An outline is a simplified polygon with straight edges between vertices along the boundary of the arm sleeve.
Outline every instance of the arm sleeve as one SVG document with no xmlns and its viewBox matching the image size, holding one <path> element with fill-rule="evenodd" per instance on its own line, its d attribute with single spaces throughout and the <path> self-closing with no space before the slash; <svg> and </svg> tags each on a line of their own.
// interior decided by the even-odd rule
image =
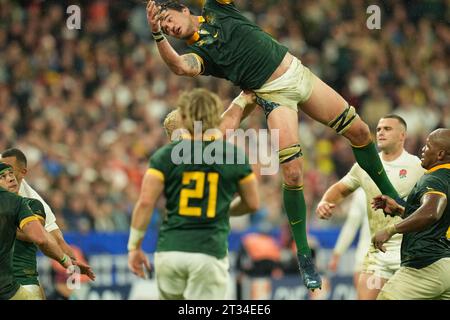
<svg viewBox="0 0 450 320">
<path fill-rule="evenodd" d="M 184 53 L 185 54 L 194 54 L 197 58 L 199 61 L 201 65 L 201 71 L 199 75 L 209 76 L 211 73 L 210 69 L 211 63 L 206 52 L 205 52 L 200 48 L 194 45 L 190 45 Z"/>
<path fill-rule="evenodd" d="M 21 197 L 17 197 L 16 218 L 17 216 L 16 222 L 16 226 L 20 229 L 22 229 L 25 224 L 31 221 L 35 220 L 39 220 L 39 218 L 35 215 L 33 213 L 28 203 L 29 202 L 25 199 Z"/>
<path fill-rule="evenodd" d="M 28 203 L 33 213 L 34 214 L 38 216 L 43 220 L 45 221 L 46 216 L 44 207 L 40 201 L 36 199 L 27 199 L 29 200 Z"/>
<path fill-rule="evenodd" d="M 350 171 L 340 180 L 343 183 L 352 191 L 356 190 L 357 189 L 361 186 L 359 173 L 358 173 L 361 169 L 357 163 L 355 163 L 352 167 Z"/>
<path fill-rule="evenodd" d="M 342 228 L 337 241 L 334 249 L 334 253 L 341 255 L 348 249 L 353 241 L 358 230 L 360 228 L 364 218 L 367 213 L 366 204 L 366 198 L 363 189 L 358 189 L 354 195 L 349 209 L 347 218 Z"/>
<path fill-rule="evenodd" d="M 53 212 L 50 207 L 36 191 L 24 180 L 23 179 L 20 187 L 19 194 L 19 195 L 25 197 L 39 200 L 42 204 L 44 209 L 45 215 L 45 229 L 48 233 L 54 230 L 59 229 L 59 227 L 56 222 L 56 218 Z"/>
<path fill-rule="evenodd" d="M 168 168 L 170 171 L 169 164 L 171 163 L 170 158 L 170 151 L 169 154 L 169 159 L 166 159 L 166 153 L 164 152 L 165 148 L 164 148 L 157 150 L 151 157 L 149 161 L 149 168 L 147 169 L 147 173 L 151 173 L 151 174 L 156 176 L 162 180 L 163 182 L 166 180 L 168 173 Z"/>
<path fill-rule="evenodd" d="M 423 181 L 423 183 L 421 183 L 419 191 L 420 191 L 420 198 L 421 198 L 426 194 L 430 193 L 442 195 L 443 197 L 447 198 L 447 194 L 448 190 L 447 184 L 438 177 L 436 176 L 430 175 L 426 175 Z"/>
</svg>

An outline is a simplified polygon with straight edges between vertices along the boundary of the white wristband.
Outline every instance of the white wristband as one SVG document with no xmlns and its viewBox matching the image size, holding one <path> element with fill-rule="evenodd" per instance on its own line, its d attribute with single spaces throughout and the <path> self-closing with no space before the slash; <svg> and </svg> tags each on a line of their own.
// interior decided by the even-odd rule
<svg viewBox="0 0 450 320">
<path fill-rule="evenodd" d="M 237 105 L 243 109 L 247 106 L 247 102 L 245 98 L 244 98 L 241 94 L 237 96 L 232 102 L 232 103 Z"/>
<path fill-rule="evenodd" d="M 132 227 L 130 227 L 130 234 L 127 247 L 128 251 L 135 250 L 137 249 L 139 242 L 143 239 L 145 235 L 145 231 L 136 229 Z"/>
</svg>

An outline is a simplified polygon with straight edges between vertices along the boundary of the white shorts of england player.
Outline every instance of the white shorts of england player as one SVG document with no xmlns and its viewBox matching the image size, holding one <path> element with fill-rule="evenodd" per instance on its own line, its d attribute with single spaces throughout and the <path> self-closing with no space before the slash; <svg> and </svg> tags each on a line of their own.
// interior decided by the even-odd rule
<svg viewBox="0 0 450 320">
<path fill-rule="evenodd" d="M 382 252 L 381 250 L 378 250 L 371 244 L 363 262 L 362 272 L 372 274 L 377 277 L 387 279 L 391 278 L 394 274 L 400 267 L 401 260 L 400 251 L 402 238 L 402 234 L 396 234 L 387 242 L 384 245 L 386 249 L 386 252 Z"/>
</svg>

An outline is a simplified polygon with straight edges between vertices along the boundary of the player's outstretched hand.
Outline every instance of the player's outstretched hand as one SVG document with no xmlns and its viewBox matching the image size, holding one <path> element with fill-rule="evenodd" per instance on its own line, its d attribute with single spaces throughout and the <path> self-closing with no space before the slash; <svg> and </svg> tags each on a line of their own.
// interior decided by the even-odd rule
<svg viewBox="0 0 450 320">
<path fill-rule="evenodd" d="M 144 266 L 148 273 L 149 271 L 150 273 L 151 269 L 150 264 L 148 259 L 143 251 L 139 249 L 135 249 L 137 250 L 133 250 L 129 251 L 128 256 L 128 265 L 130 270 L 135 274 L 140 277 L 145 279 L 146 278 L 144 270 Z"/>
<path fill-rule="evenodd" d="M 320 201 L 316 209 L 316 214 L 322 219 L 330 219 L 333 214 L 333 211 L 336 206 L 335 204 L 330 202 L 324 201 Z"/>
<path fill-rule="evenodd" d="M 386 215 L 395 216 L 401 214 L 400 207 L 397 202 L 388 196 L 384 195 L 380 195 L 375 197 L 374 197 L 371 203 L 373 209 L 377 210 L 378 209 L 382 209 L 385 214 Z"/>
<path fill-rule="evenodd" d="M 162 10 L 161 12 L 161 7 L 156 5 L 155 1 L 151 0 L 147 3 L 146 11 L 147 13 L 147 19 L 150 26 L 151 26 L 152 32 L 158 32 L 161 30 L 160 23 L 161 16 Z"/>
<path fill-rule="evenodd" d="M 77 266 L 80 270 L 81 274 L 87 275 L 92 281 L 94 281 L 96 276 L 92 269 L 89 265 L 82 262 L 81 261 L 73 260 L 73 264 Z"/>
</svg>

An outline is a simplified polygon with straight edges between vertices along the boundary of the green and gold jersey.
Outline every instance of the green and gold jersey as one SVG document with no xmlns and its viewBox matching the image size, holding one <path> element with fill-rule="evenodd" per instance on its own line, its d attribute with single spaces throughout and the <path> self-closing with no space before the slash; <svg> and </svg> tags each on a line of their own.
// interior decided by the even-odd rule
<svg viewBox="0 0 450 320">
<path fill-rule="evenodd" d="M 12 262 L 14 241 L 16 237 L 16 232 L 17 228 L 21 228 L 30 221 L 38 219 L 32 212 L 28 204 L 25 199 L 0 187 L 0 300 L 10 299 L 15 294 L 19 288 L 18 282 L 14 279 Z"/>
<path fill-rule="evenodd" d="M 404 233 L 401 250 L 401 262 L 402 266 L 417 268 L 419 269 L 427 266 L 442 258 L 450 257 L 450 205 L 449 201 L 450 185 L 450 163 L 432 168 L 418 181 L 408 197 L 407 202 L 408 205 L 405 212 L 406 217 L 410 215 L 421 206 L 421 198 L 428 193 L 437 193 L 447 198 L 447 205 L 440 219 L 425 230 L 418 232 Z"/>
<path fill-rule="evenodd" d="M 258 89 L 262 86 L 281 63 L 288 50 L 287 48 L 279 43 L 255 24 L 242 15 L 231 0 L 207 0 L 203 8 L 199 29 L 188 42 L 189 46 L 189 51 L 201 57 L 203 67 L 202 74 L 228 79 L 235 85 L 245 89 Z"/>
<path fill-rule="evenodd" d="M 222 140 L 206 141 L 181 140 L 173 142 L 161 148 L 151 157 L 148 172 L 158 177 L 164 181 L 164 194 L 166 198 L 166 215 L 160 228 L 157 247 L 157 251 L 177 251 L 202 253 L 221 258 L 226 257 L 228 249 L 229 219 L 229 207 L 234 195 L 237 191 L 239 184 L 245 183 L 255 178 L 245 154 L 233 145 Z M 205 152 L 214 154 L 214 162 L 203 156 Z"/>
<path fill-rule="evenodd" d="M 17 281 L 22 285 L 39 285 L 36 258 L 37 246 L 33 243 L 16 239 L 14 244 L 13 259 L 13 274 Z M 42 204 L 38 199 L 25 198 L 34 214 L 45 224 L 45 212 Z"/>
</svg>

